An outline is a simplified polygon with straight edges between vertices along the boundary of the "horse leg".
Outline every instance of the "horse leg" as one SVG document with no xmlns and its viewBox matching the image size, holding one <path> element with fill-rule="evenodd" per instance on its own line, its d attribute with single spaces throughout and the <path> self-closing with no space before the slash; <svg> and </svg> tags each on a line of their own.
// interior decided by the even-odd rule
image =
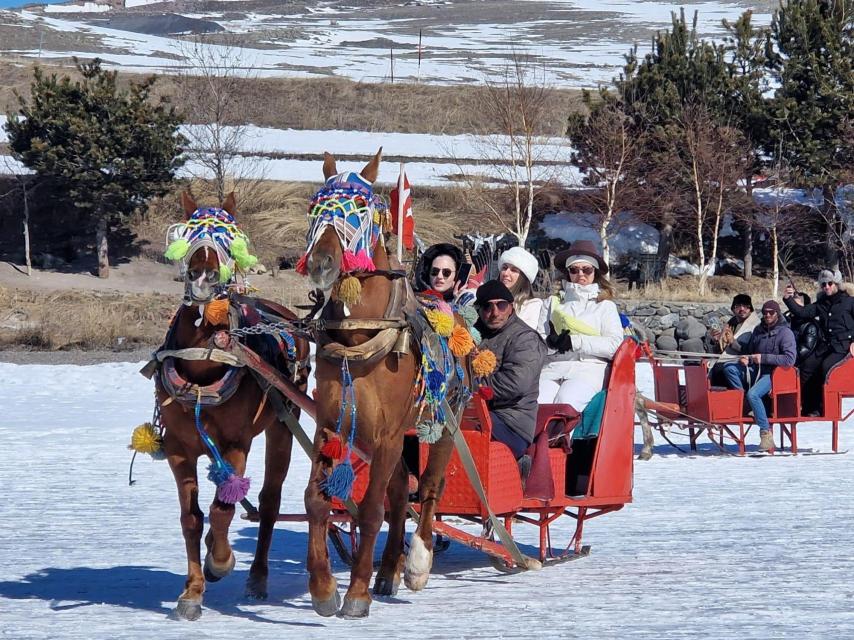
<svg viewBox="0 0 854 640">
<path fill-rule="evenodd" d="M 371 460 L 369 481 L 365 495 L 359 506 L 358 522 L 359 532 L 359 546 L 356 553 L 351 571 L 351 581 L 343 602 L 339 615 L 346 618 L 362 618 L 368 616 L 372 599 L 368 587 L 373 571 L 373 556 L 376 538 L 384 519 L 384 499 L 392 473 L 400 463 L 402 447 L 387 443 L 376 446 Z"/>
<path fill-rule="evenodd" d="M 638 460 L 647 460 L 651 459 L 654 440 L 647 413 L 644 402 L 645 398 L 640 394 L 635 394 L 634 409 L 642 428 L 643 438 L 643 446 L 641 451 L 638 456 Z"/>
<path fill-rule="evenodd" d="M 337 582 L 332 575 L 326 542 L 331 501 L 319 488 L 325 476 L 326 465 L 314 459 L 304 499 L 309 527 L 307 566 L 309 574 L 309 588 L 313 609 L 321 616 L 328 617 L 336 614 L 341 603 L 341 598 L 337 591 Z M 317 440 L 314 449 L 318 450 Z"/>
<path fill-rule="evenodd" d="M 188 563 L 188 571 L 184 590 L 178 598 L 175 615 L 180 618 L 188 620 L 197 620 L 201 615 L 203 594 L 205 590 L 205 582 L 201 566 L 200 547 L 203 528 L 203 514 L 198 504 L 198 484 L 196 471 L 197 457 L 189 458 L 184 455 L 168 454 L 168 461 L 176 481 L 181 514 L 180 518 Z"/>
<path fill-rule="evenodd" d="M 235 565 L 236 560 L 228 538 L 229 529 L 235 513 L 235 505 L 231 503 L 226 503 L 215 498 L 211 504 L 209 515 L 210 528 L 205 539 L 207 551 L 204 563 L 204 576 L 208 582 L 215 582 L 230 574 Z M 248 452 L 240 449 L 232 449 L 223 455 L 234 469 L 235 473 L 242 476 L 245 471 L 246 459 Z"/>
<path fill-rule="evenodd" d="M 432 525 L 437 505 L 444 487 L 444 475 L 453 450 L 453 439 L 446 430 L 438 442 L 430 445 L 427 464 L 419 483 L 419 494 L 421 509 L 419 524 L 410 541 L 410 550 L 405 562 L 404 582 L 411 591 L 420 591 L 426 586 L 432 566 L 433 552 L 433 536 Z"/>
<path fill-rule="evenodd" d="M 288 428 L 276 419 L 265 429 L 266 447 L 264 484 L 259 496 L 259 527 L 255 555 L 246 584 L 246 596 L 253 599 L 267 599 L 268 560 L 274 526 L 280 509 L 282 486 L 287 475 L 290 463 L 293 438 Z"/>
<path fill-rule="evenodd" d="M 408 502 L 408 475 L 401 461 L 397 465 L 389 481 L 387 493 L 389 505 L 389 532 L 383 555 L 382 562 L 374 583 L 373 591 L 375 595 L 382 595 L 389 596 L 396 595 L 399 585 L 405 557 L 403 550 L 406 516 L 406 510 Z"/>
</svg>

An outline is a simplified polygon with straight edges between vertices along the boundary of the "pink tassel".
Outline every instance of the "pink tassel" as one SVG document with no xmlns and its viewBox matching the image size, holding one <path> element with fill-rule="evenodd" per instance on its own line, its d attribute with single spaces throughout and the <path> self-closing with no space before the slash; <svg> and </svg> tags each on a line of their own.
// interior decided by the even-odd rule
<svg viewBox="0 0 854 640">
<path fill-rule="evenodd" d="M 308 254 L 304 254 L 299 260 L 296 265 L 295 270 L 298 274 L 303 275 L 307 275 L 307 266 Z"/>
<path fill-rule="evenodd" d="M 449 304 L 445 300 L 440 299 L 437 303 L 437 310 L 442 312 L 453 316 L 453 310 Z"/>
<path fill-rule="evenodd" d="M 376 268 L 372 259 L 366 251 L 362 250 L 356 255 L 357 265 L 357 270 L 367 272 L 372 272 L 376 270 Z"/>
<path fill-rule="evenodd" d="M 250 478 L 241 477 L 236 474 L 231 474 L 227 480 L 218 486 L 217 491 L 217 496 L 220 501 L 229 504 L 234 504 L 245 498 L 248 493 L 250 486 Z"/>
<path fill-rule="evenodd" d="M 349 251 L 344 251 L 341 261 L 341 271 L 348 273 L 358 270 L 358 261 L 356 256 L 353 252 Z"/>
</svg>

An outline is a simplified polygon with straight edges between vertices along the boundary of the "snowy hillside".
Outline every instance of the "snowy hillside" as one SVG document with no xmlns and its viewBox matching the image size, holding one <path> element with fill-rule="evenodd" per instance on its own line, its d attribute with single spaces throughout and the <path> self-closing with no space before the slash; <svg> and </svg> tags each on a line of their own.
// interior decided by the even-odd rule
<svg viewBox="0 0 854 640">
<path fill-rule="evenodd" d="M 269 602 L 252 604 L 240 598 L 254 547 L 256 526 L 237 519 L 230 530 L 237 557 L 236 573 L 208 588 L 203 617 L 196 623 L 174 622 L 167 617 L 184 582 L 185 561 L 173 481 L 166 463 L 137 459 L 134 487 L 127 484 L 131 427 L 150 418 L 153 387 L 137 373 L 138 364 L 111 364 L 85 367 L 0 364 L 0 442 L 4 443 L 0 479 L 7 497 L 0 509 L 0 624 L 4 637 L 22 639 L 158 638 L 454 638 L 739 638 L 845 638 L 854 636 L 852 573 L 854 569 L 854 508 L 849 497 L 854 489 L 852 455 L 752 459 L 711 455 L 683 457 L 660 445 L 653 461 L 635 463 L 634 503 L 588 524 L 585 538 L 593 547 L 591 557 L 512 577 L 495 572 L 483 555 L 455 544 L 437 558 L 427 590 L 376 601 L 367 620 L 357 622 L 320 618 L 311 611 L 305 570 L 306 526 L 278 525 L 273 541 Z M 285 510 L 300 511 L 308 466 L 304 456 L 296 453 L 285 488 Z M 829 450 L 830 429 L 813 424 L 800 430 L 801 447 Z M 262 479 L 263 439 L 258 439 L 249 462 L 255 496 Z M 342 589 L 350 576 L 337 558 L 333 568 Z M 517 525 L 514 529 L 523 543 L 534 544 L 534 532 Z M 649 369 L 639 367 L 639 387 L 650 391 Z M 842 429 L 842 449 L 851 446 L 850 424 Z M 212 496 L 212 486 L 203 481 L 201 491 L 205 506 Z"/>
</svg>

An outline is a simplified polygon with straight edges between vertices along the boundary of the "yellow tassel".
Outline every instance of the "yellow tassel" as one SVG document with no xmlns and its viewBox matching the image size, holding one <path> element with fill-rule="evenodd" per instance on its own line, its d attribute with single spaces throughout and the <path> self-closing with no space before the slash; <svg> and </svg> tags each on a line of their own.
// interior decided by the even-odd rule
<svg viewBox="0 0 854 640">
<path fill-rule="evenodd" d="M 434 331 L 439 335 L 443 337 L 450 337 L 454 326 L 454 319 L 451 315 L 435 309 L 429 309 L 425 311 L 426 316 Z"/>
<path fill-rule="evenodd" d="M 205 305 L 204 314 L 205 321 L 211 325 L 216 326 L 227 326 L 229 323 L 229 302 L 228 298 L 222 298 L 213 300 Z"/>
<path fill-rule="evenodd" d="M 335 294 L 336 299 L 349 307 L 355 306 L 359 304 L 361 300 L 362 286 L 360 281 L 356 277 L 348 276 L 340 280 L 337 286 Z"/>
<path fill-rule="evenodd" d="M 489 375 L 494 372 L 497 364 L 497 359 L 493 352 L 487 349 L 484 349 L 479 351 L 477 355 L 472 362 L 472 367 L 475 374 L 480 377 L 484 377 Z"/>
<path fill-rule="evenodd" d="M 162 442 L 158 433 L 154 428 L 151 423 L 144 423 L 134 429 L 132 436 L 131 443 L 128 448 L 140 453 L 149 454 L 154 454 L 160 451 L 162 446 Z"/>
<path fill-rule="evenodd" d="M 453 329 L 448 341 L 448 345 L 452 353 L 457 357 L 464 357 L 470 353 L 474 346 L 474 342 L 469 332 L 463 327 L 457 324 Z"/>
</svg>

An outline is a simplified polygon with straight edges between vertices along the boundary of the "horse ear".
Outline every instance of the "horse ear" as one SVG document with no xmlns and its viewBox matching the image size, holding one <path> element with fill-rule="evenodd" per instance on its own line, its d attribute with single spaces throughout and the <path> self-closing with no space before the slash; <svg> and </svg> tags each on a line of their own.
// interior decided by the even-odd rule
<svg viewBox="0 0 854 640">
<path fill-rule="evenodd" d="M 323 169 L 324 178 L 327 179 L 338 174 L 335 157 L 329 152 L 324 152 L 324 156 Z"/>
<path fill-rule="evenodd" d="M 381 160 L 382 148 L 381 146 L 373 158 L 362 170 L 360 174 L 364 179 L 370 183 L 374 183 L 378 176 L 379 165 Z"/>
<path fill-rule="evenodd" d="M 236 209 L 236 201 L 235 194 L 232 190 L 226 197 L 222 204 L 221 208 L 231 215 L 234 216 Z"/>
<path fill-rule="evenodd" d="M 186 218 L 189 219 L 192 215 L 198 208 L 196 203 L 194 199 L 191 194 L 187 191 L 183 191 L 181 194 L 181 202 Z"/>
</svg>

